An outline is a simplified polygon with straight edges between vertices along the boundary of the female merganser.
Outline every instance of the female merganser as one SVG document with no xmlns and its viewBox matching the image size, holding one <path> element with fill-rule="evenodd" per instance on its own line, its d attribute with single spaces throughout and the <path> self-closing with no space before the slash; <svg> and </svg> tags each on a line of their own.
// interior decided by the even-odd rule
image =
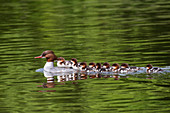
<svg viewBox="0 0 170 113">
<path fill-rule="evenodd" d="M 71 72 L 76 72 L 72 69 L 64 68 L 54 67 L 54 60 L 57 60 L 57 58 L 53 51 L 47 50 L 48 51 L 44 51 L 40 56 L 34 58 L 46 58 L 47 61 L 45 65 L 44 66 L 44 74 L 45 74 L 48 73 L 46 74 L 51 73 L 64 73 L 68 72 L 66 73 Z"/>
<path fill-rule="evenodd" d="M 58 59 L 57 57 L 57 66 L 59 67 L 63 67 L 68 68 L 72 67 L 72 65 L 71 61 L 66 61 L 63 57 L 59 57 Z"/>
<path fill-rule="evenodd" d="M 147 64 L 149 65 L 146 65 L 146 70 L 147 68 L 146 72 L 149 73 L 156 73 L 162 71 L 163 71 L 163 70 L 157 67 L 153 67 L 151 64 Z"/>
<path fill-rule="evenodd" d="M 107 62 L 105 62 L 102 67 L 100 71 L 101 72 L 105 72 L 108 71 L 106 72 L 110 71 L 110 64 Z"/>
<path fill-rule="evenodd" d="M 112 72 L 117 72 L 115 73 L 119 72 L 120 68 L 120 65 L 118 63 L 114 63 L 113 65 L 112 63 Z"/>
<path fill-rule="evenodd" d="M 76 58 L 72 58 L 71 61 L 73 70 L 74 69 L 79 70 L 79 65 Z"/>
</svg>

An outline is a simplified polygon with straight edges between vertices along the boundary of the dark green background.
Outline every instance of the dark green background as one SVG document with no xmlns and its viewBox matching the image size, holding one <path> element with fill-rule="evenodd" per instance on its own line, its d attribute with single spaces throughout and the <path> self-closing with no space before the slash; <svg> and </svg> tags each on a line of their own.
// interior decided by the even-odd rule
<svg viewBox="0 0 170 113">
<path fill-rule="evenodd" d="M 0 112 L 3 113 L 44 113 L 50 112 L 61 113 L 100 113 L 127 112 L 132 113 L 161 112 L 168 112 L 170 109 L 170 90 L 169 73 L 162 75 L 154 75 L 153 79 L 144 79 L 149 77 L 144 75 L 130 76 L 127 78 L 120 78 L 120 80 L 115 80 L 112 78 L 78 80 L 76 85 L 66 81 L 65 85 L 57 85 L 51 89 L 38 88 L 37 85 L 40 85 L 47 80 L 41 73 L 36 73 L 35 70 L 43 67 L 46 60 L 34 59 L 34 56 L 38 56 L 45 50 L 53 50 L 58 57 L 63 57 L 66 59 L 77 58 L 79 62 L 96 62 L 123 63 L 125 62 L 135 66 L 146 66 L 149 62 L 155 66 L 164 67 L 170 65 L 170 0 L 1 0 L 0 3 L 0 85 Z M 45 92 L 48 90 L 55 90 L 55 92 Z"/>
</svg>

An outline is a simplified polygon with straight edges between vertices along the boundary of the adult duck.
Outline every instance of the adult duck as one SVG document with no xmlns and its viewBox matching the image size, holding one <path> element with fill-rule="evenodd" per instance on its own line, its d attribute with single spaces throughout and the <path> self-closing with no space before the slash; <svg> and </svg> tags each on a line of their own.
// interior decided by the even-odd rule
<svg viewBox="0 0 170 113">
<path fill-rule="evenodd" d="M 45 72 L 58 73 L 64 73 L 75 72 L 75 70 L 67 68 L 55 67 L 54 66 L 54 61 L 57 60 L 57 56 L 55 55 L 53 51 L 49 50 L 45 51 L 39 56 L 34 58 L 46 58 L 47 61 L 45 65 L 44 66 L 44 70 Z"/>
</svg>

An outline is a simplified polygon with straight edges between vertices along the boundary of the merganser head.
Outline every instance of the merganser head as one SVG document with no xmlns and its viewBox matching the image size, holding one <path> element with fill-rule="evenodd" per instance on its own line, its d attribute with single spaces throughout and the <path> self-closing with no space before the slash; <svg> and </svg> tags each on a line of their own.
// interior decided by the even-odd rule
<svg viewBox="0 0 170 113">
<path fill-rule="evenodd" d="M 126 63 L 122 63 L 121 68 L 129 68 L 129 65 Z"/>
<path fill-rule="evenodd" d="M 48 55 L 45 55 L 46 60 L 47 58 L 47 62 L 55 62 L 53 61 L 57 59 L 56 55 L 52 54 L 47 54 Z"/>
<path fill-rule="evenodd" d="M 111 65 L 107 62 L 106 61 L 103 65 L 103 68 L 109 68 L 110 66 Z"/>
<path fill-rule="evenodd" d="M 80 68 L 82 69 L 86 69 L 87 67 L 87 66 L 86 62 L 82 62 L 81 64 L 80 62 Z"/>
<path fill-rule="evenodd" d="M 48 54 L 53 54 L 55 53 L 51 50 L 47 50 L 45 51 L 39 56 L 33 58 L 46 58 L 44 57 Z"/>
<path fill-rule="evenodd" d="M 55 55 L 53 51 L 49 50 L 45 51 L 39 56 L 34 58 L 46 58 L 47 60 L 47 62 L 54 62 L 54 60 L 57 60 L 57 56 Z"/>
<path fill-rule="evenodd" d="M 151 66 L 153 65 L 150 64 L 146 65 L 147 70 L 148 69 L 151 69 L 153 67 Z"/>
<path fill-rule="evenodd" d="M 101 69 L 101 63 L 96 63 L 96 68 L 97 70 Z"/>
<path fill-rule="evenodd" d="M 121 66 L 117 63 L 113 63 L 115 64 L 112 64 L 113 69 L 119 69 L 120 67 Z"/>
<path fill-rule="evenodd" d="M 91 68 L 95 68 L 95 66 L 96 66 L 94 62 L 90 62 L 92 63 L 89 63 L 89 67 Z"/>
<path fill-rule="evenodd" d="M 72 58 L 71 61 L 72 64 L 75 65 L 77 64 L 77 59 L 76 58 Z"/>
</svg>

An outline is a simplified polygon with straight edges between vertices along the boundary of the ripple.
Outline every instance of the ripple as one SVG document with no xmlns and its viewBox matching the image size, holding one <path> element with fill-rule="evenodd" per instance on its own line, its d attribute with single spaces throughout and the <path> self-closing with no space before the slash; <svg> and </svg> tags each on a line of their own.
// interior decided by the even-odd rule
<svg viewBox="0 0 170 113">
<path fill-rule="evenodd" d="M 17 2 L 13 1 L 1 1 L 0 8 L 1 17 L 0 20 L 0 62 L 1 74 L 0 85 L 0 89 L 1 93 L 0 98 L 2 103 L 0 109 L 2 113 L 9 112 L 72 112 L 76 113 L 83 112 L 107 113 L 112 112 L 169 112 L 169 97 L 170 76 L 169 72 L 170 58 L 169 52 L 170 48 L 169 43 L 170 39 L 169 28 L 169 8 L 170 4 L 169 0 L 159 1 L 155 1 L 151 0 L 147 1 L 121 1 L 117 0 L 99 1 L 96 0 L 92 1 L 88 0 L 84 1 L 68 1 L 30 0 Z M 88 74 L 84 76 L 78 74 L 75 78 L 68 81 L 64 80 L 64 74 L 62 83 L 57 81 L 57 76 L 54 76 L 54 83 L 48 83 L 42 73 L 36 73 L 43 71 L 43 66 L 46 60 L 35 60 L 34 57 L 41 54 L 45 50 L 53 50 L 58 57 L 63 57 L 68 60 L 72 58 L 77 58 L 79 62 L 98 62 L 102 63 L 107 62 L 120 64 L 125 62 L 135 66 L 144 67 L 150 63 L 166 70 L 165 73 L 150 74 L 142 73 L 121 74 L 116 76 L 109 73 L 100 75 L 96 75 Z"/>
</svg>

